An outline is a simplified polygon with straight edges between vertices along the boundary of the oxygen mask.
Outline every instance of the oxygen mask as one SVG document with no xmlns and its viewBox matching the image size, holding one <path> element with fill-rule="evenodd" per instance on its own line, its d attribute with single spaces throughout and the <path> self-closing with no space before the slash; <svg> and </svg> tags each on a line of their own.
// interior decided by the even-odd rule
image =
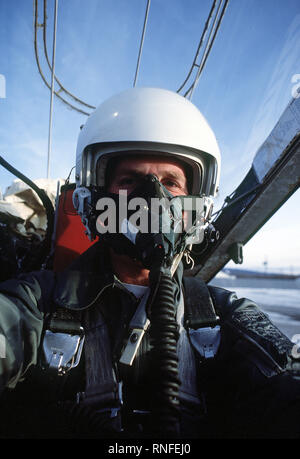
<svg viewBox="0 0 300 459">
<path fill-rule="evenodd" d="M 140 261 L 145 268 L 150 269 L 161 266 L 169 268 L 174 271 L 187 247 L 193 244 L 202 242 L 207 225 L 211 202 L 209 198 L 198 196 L 173 196 L 159 181 L 155 175 L 149 174 L 144 177 L 136 188 L 129 195 L 124 189 L 118 194 L 109 193 L 99 188 L 92 190 L 92 202 L 96 203 L 94 210 L 90 217 L 89 226 L 93 228 L 93 231 L 108 243 L 116 253 L 126 255 Z"/>
</svg>

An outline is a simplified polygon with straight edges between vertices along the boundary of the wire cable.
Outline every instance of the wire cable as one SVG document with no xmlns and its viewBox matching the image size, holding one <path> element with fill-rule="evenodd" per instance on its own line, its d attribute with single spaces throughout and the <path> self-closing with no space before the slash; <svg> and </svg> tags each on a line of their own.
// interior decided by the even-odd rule
<svg viewBox="0 0 300 459">
<path fill-rule="evenodd" d="M 52 126 L 53 104 L 54 81 L 55 67 L 55 63 L 56 41 L 57 19 L 58 0 L 53 0 L 55 1 L 54 6 L 54 20 L 53 43 L 52 60 L 51 77 L 51 82 L 50 103 L 49 126 L 48 142 L 48 146 L 47 169 L 47 178 L 51 177 L 50 176 L 50 159 L 52 139 Z"/>
<path fill-rule="evenodd" d="M 213 23 L 210 29 L 207 41 L 199 64 L 197 64 L 197 60 L 199 56 L 202 47 L 216 8 L 217 0 L 214 0 L 205 24 L 194 59 L 191 67 L 184 81 L 180 87 L 177 91 L 178 94 L 184 87 L 188 81 L 191 75 L 194 68 L 197 67 L 198 69 L 195 77 L 192 83 L 188 89 L 184 94 L 184 98 L 185 97 L 191 98 L 198 82 L 211 50 L 219 29 L 227 7 L 229 0 L 225 0 L 220 16 L 219 15 L 220 10 L 223 0 L 219 0 L 219 2 L 215 16 L 213 20 Z"/>
<path fill-rule="evenodd" d="M 182 84 L 177 91 L 178 94 L 183 88 L 187 82 L 195 66 L 199 66 L 196 63 L 199 53 L 201 48 L 210 22 L 212 18 L 213 12 L 215 8 L 217 0 L 214 0 L 203 30 L 195 56 L 192 64 L 186 78 Z"/>
<path fill-rule="evenodd" d="M 37 40 L 37 30 L 39 26 L 38 21 L 38 0 L 35 0 L 34 5 L 34 44 L 35 56 L 38 69 L 39 73 L 42 78 L 43 81 L 48 88 L 50 90 L 51 90 L 51 86 L 50 85 L 47 81 L 42 71 L 39 59 Z M 78 108 L 71 104 L 62 97 L 58 92 L 54 91 L 54 93 L 60 100 L 71 108 L 85 115 L 89 116 L 91 114 Z"/>
<path fill-rule="evenodd" d="M 196 82 L 198 81 L 204 65 L 204 62 L 206 62 L 206 56 L 208 56 L 209 44 L 210 42 L 211 44 L 211 38 L 216 22 L 220 9 L 223 0 L 220 0 L 217 9 L 208 37 L 202 57 L 199 65 L 197 66 L 198 68 L 196 75 L 192 84 L 189 89 L 188 89 L 184 95 L 186 98 L 189 95 Z"/>
<path fill-rule="evenodd" d="M 49 60 L 47 48 L 47 0 L 44 0 L 44 10 L 43 31 L 43 35 L 44 51 L 46 60 L 49 68 L 52 73 L 52 68 Z M 60 87 L 60 91 L 63 91 L 75 101 L 89 108 L 93 109 L 97 108 L 83 101 L 74 95 L 65 88 L 58 79 L 54 74 L 54 76 L 55 80 Z"/>
<path fill-rule="evenodd" d="M 133 86 L 135 87 L 136 85 L 138 75 L 140 64 L 141 55 L 143 46 L 146 28 L 148 19 L 150 4 L 151 0 L 147 0 L 147 4 L 144 22 L 142 34 L 139 51 L 137 63 L 135 75 Z"/>
<path fill-rule="evenodd" d="M 211 50 L 219 29 L 227 7 L 229 0 L 225 0 L 220 16 L 217 23 L 216 23 L 219 12 L 221 6 L 222 0 L 219 4 L 213 25 L 209 35 L 208 42 L 206 46 L 205 51 L 200 64 L 197 74 L 193 83 L 183 96 L 187 97 L 191 100 L 194 91 L 198 83 L 199 79 Z M 212 32 L 215 27 L 215 29 L 212 39 L 211 36 Z"/>
</svg>

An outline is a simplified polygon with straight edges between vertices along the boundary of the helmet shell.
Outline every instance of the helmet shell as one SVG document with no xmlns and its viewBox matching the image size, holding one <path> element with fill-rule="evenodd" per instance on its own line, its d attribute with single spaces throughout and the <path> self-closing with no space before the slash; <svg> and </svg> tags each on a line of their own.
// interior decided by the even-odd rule
<svg viewBox="0 0 300 459">
<path fill-rule="evenodd" d="M 164 155 L 176 158 L 191 165 L 193 170 L 193 181 L 192 194 L 202 194 L 214 196 L 219 183 L 220 167 L 220 151 L 214 134 L 207 121 L 195 105 L 181 95 L 168 90 L 157 88 L 133 88 L 113 96 L 101 104 L 90 116 L 80 132 L 78 140 L 76 155 L 76 178 L 77 186 L 104 185 L 105 170 L 108 160 L 113 156 L 119 155 L 125 157 L 130 154 L 139 154 Z"/>
</svg>

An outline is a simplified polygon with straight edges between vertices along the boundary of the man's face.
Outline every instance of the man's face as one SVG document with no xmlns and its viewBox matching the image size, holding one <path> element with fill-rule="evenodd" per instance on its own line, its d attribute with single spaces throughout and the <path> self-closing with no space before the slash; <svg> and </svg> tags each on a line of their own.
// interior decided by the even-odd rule
<svg viewBox="0 0 300 459">
<path fill-rule="evenodd" d="M 140 185 L 141 181 L 146 175 L 151 174 L 156 175 L 158 179 L 162 184 L 173 196 L 186 195 L 188 194 L 188 186 L 185 171 L 183 166 L 179 161 L 175 161 L 167 158 L 161 158 L 148 156 L 140 157 L 135 156 L 120 160 L 114 171 L 113 177 L 109 177 L 110 183 L 108 191 L 117 194 L 119 194 L 121 190 L 126 190 L 129 195 L 136 187 Z"/>
</svg>

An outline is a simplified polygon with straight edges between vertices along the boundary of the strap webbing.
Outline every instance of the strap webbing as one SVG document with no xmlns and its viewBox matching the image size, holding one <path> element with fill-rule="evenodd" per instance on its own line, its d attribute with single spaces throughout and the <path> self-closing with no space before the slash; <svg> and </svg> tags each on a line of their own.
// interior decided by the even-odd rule
<svg viewBox="0 0 300 459">
<path fill-rule="evenodd" d="M 97 408 L 119 406 L 120 402 L 119 397 L 119 385 L 117 381 L 113 367 L 111 351 L 110 336 L 103 316 L 98 308 L 93 308 L 85 312 L 83 322 L 86 336 L 85 345 L 85 368 L 86 386 L 84 394 L 81 394 L 82 400 L 85 404 L 90 404 Z"/>
<path fill-rule="evenodd" d="M 219 318 L 216 314 L 209 290 L 205 282 L 200 277 L 184 277 L 183 282 L 185 302 L 185 326 L 189 328 L 196 329 L 207 327 L 215 327 L 219 322 Z"/>
</svg>

